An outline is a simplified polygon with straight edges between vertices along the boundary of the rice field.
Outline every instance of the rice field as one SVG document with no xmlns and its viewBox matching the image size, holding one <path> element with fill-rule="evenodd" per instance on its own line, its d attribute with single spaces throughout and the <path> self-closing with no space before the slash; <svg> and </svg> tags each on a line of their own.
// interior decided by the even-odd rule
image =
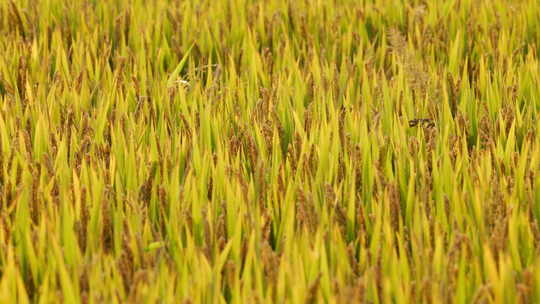
<svg viewBox="0 0 540 304">
<path fill-rule="evenodd" d="M 540 80 L 538 50 L 540 39 L 540 8 L 536 0 L 294 0 L 108 0 L 5 0 L 0 2 L 0 303 L 540 303 Z"/>
</svg>

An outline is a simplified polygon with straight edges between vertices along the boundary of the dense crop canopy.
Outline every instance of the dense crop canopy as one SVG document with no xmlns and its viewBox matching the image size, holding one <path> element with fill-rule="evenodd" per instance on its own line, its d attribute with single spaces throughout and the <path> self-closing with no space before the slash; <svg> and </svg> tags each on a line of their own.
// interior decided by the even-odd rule
<svg viewBox="0 0 540 304">
<path fill-rule="evenodd" d="M 259 0 L 114 0 L 1 0 L 0 5 L 0 302 L 79 303 L 362 303 L 540 303 L 540 138 L 540 78 L 539 74 L 540 10 L 537 0 L 395 0 Z"/>
</svg>

